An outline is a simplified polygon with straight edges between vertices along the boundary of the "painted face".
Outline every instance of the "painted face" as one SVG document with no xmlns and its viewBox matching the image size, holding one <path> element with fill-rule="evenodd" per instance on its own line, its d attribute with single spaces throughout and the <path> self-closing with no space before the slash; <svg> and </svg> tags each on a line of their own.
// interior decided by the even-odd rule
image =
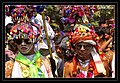
<svg viewBox="0 0 120 83">
<path fill-rule="evenodd" d="M 92 52 L 93 45 L 92 45 L 88 43 L 82 42 L 78 42 L 75 46 L 75 51 L 78 55 L 78 58 L 84 59 L 88 59 L 90 56 L 91 50 Z"/>
<path fill-rule="evenodd" d="M 25 55 L 29 55 L 34 53 L 34 45 L 31 40 L 27 38 L 28 39 L 16 39 L 15 41 L 17 45 L 18 50 L 23 54 Z"/>
</svg>

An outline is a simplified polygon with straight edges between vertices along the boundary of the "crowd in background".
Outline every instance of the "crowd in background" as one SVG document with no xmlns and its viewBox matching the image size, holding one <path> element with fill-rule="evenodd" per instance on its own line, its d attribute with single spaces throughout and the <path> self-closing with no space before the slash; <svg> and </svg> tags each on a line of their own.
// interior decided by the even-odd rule
<svg viewBox="0 0 120 83">
<path fill-rule="evenodd" d="M 73 42 L 71 42 L 73 37 L 71 36 L 78 36 L 74 34 L 76 33 L 83 32 L 87 33 L 89 30 L 92 35 L 95 31 L 95 35 L 92 36 L 96 36 L 94 40 L 97 44 L 98 45 L 96 48 L 101 50 L 97 50 L 100 55 L 103 56 L 102 53 L 104 53 L 106 58 L 108 59 L 109 70 L 110 74 L 105 77 L 115 77 L 115 36 L 114 38 L 115 33 L 114 28 L 115 30 L 115 19 L 113 18 L 104 19 L 100 21 L 98 26 L 94 26 L 91 22 L 90 20 L 92 20 L 92 22 L 96 22 L 93 18 L 94 14 L 97 10 L 96 6 L 79 5 L 75 5 L 61 6 L 61 18 L 59 19 L 60 23 L 60 27 L 51 24 L 58 22 L 56 21 L 54 22 L 53 18 L 50 17 L 47 9 L 47 5 L 5 5 L 5 28 L 6 32 L 5 43 L 5 61 L 6 65 L 11 65 L 16 60 L 15 57 L 17 57 L 20 51 L 22 53 L 18 47 L 18 43 L 13 39 L 18 39 L 17 35 L 14 35 L 15 31 L 17 27 L 21 27 L 22 26 L 23 31 L 27 28 L 32 27 L 32 30 L 30 38 L 32 38 L 32 41 L 36 47 L 34 48 L 35 52 L 39 51 L 42 56 L 49 62 L 45 61 L 45 65 L 46 71 L 48 67 L 51 73 L 47 76 L 48 70 L 45 75 L 46 77 L 45 78 L 49 77 L 50 78 L 63 78 L 67 77 L 66 73 L 64 73 L 64 68 L 66 67 L 65 63 L 74 59 L 76 53 Z M 6 78 L 12 77 L 11 76 L 11 74 L 6 73 Z M 47 33 L 45 32 L 45 26 L 47 29 Z M 11 73 L 13 71 L 12 70 L 10 71 L 5 71 Z M 50 42 L 50 46 L 48 45 L 48 41 Z M 44 12 L 44 16 L 46 17 L 43 17 L 43 11 Z M 52 58 L 50 52 L 50 50 L 52 54 Z M 12 62 L 8 62 L 11 61 L 12 59 Z M 20 33 L 21 32 L 17 33 L 20 34 Z M 46 34 L 48 35 L 47 37 Z M 48 37 L 49 39 L 46 38 Z"/>
</svg>

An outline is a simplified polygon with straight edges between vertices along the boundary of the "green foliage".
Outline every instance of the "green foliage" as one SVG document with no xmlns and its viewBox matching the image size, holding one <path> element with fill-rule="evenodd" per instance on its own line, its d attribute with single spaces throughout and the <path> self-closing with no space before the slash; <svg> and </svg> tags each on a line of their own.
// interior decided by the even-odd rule
<svg viewBox="0 0 120 83">
<path fill-rule="evenodd" d="M 96 27 L 100 25 L 99 24 L 98 22 L 100 21 L 98 21 L 91 22 L 92 25 Z"/>
<path fill-rule="evenodd" d="M 62 18 L 62 15 L 60 11 L 61 7 L 58 5 L 59 6 L 53 5 L 49 5 L 46 7 L 47 11 L 48 12 L 46 12 L 49 17 L 50 17 L 51 21 L 50 23 L 52 26 L 59 27 L 61 16 Z M 54 22 L 55 23 L 52 22 L 53 20 Z"/>
<path fill-rule="evenodd" d="M 116 17 L 115 16 L 115 6 L 113 5 L 97 5 L 97 9 L 98 7 L 97 12 L 94 13 L 94 17 L 97 21 L 100 21 L 98 20 L 103 19 L 107 18 L 108 19 Z M 98 19 L 95 18 L 100 18 Z"/>
</svg>

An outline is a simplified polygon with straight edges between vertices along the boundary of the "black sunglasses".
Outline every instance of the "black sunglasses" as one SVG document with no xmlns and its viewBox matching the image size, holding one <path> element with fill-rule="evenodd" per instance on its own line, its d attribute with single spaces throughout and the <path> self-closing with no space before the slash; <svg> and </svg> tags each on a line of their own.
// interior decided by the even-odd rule
<svg viewBox="0 0 120 83">
<path fill-rule="evenodd" d="M 79 49 L 83 48 L 81 47 L 84 46 L 84 49 L 87 50 L 91 49 L 92 45 L 90 44 L 79 44 L 81 43 L 77 44 L 76 43 L 75 48 Z"/>
<path fill-rule="evenodd" d="M 31 39 L 16 39 L 15 41 L 17 45 L 18 43 L 18 45 L 22 44 L 22 41 L 25 40 L 23 41 L 27 44 L 29 44 L 33 43 L 29 40 Z"/>
</svg>

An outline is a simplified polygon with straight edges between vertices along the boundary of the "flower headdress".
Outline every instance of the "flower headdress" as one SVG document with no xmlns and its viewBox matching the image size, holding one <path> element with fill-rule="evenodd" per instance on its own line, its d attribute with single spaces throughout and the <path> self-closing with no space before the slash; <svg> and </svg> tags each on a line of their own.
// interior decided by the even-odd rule
<svg viewBox="0 0 120 83">
<path fill-rule="evenodd" d="M 19 23 L 13 26 L 11 30 L 10 29 L 10 34 L 12 38 L 13 39 L 26 38 L 28 38 L 32 40 L 33 42 L 34 43 L 41 40 L 41 34 L 40 36 L 41 32 L 41 31 L 37 28 L 31 25 L 31 23 L 26 23 L 20 22 L 22 23 Z"/>
<path fill-rule="evenodd" d="M 29 21 L 27 17 L 27 14 L 26 5 L 17 5 L 16 4 L 15 9 L 12 10 L 12 18 L 13 22 L 17 23 L 21 22 L 25 22 Z"/>
<path fill-rule="evenodd" d="M 75 44 L 80 41 L 86 41 L 87 40 L 88 41 L 89 39 L 89 43 L 91 40 L 93 44 L 93 41 L 95 46 L 96 44 L 99 40 L 99 38 L 97 34 L 96 35 L 95 31 L 85 26 L 80 24 L 76 24 L 74 28 L 75 31 L 74 32 L 72 35 L 72 40 L 71 40 L 73 44 Z"/>
<path fill-rule="evenodd" d="M 75 45 L 77 43 L 83 41 L 81 42 L 86 42 L 91 44 L 95 46 L 93 48 L 91 54 L 93 58 L 93 60 L 95 64 L 96 68 L 99 74 L 100 73 L 104 73 L 102 74 L 106 75 L 106 71 L 102 62 L 102 60 L 104 56 L 103 54 L 104 54 L 97 43 L 99 39 L 98 35 L 93 31 L 95 30 L 92 30 L 82 25 L 79 25 L 82 27 L 77 28 L 79 27 L 77 27 L 71 36 L 71 40 L 70 38 L 72 44 Z"/>
</svg>

